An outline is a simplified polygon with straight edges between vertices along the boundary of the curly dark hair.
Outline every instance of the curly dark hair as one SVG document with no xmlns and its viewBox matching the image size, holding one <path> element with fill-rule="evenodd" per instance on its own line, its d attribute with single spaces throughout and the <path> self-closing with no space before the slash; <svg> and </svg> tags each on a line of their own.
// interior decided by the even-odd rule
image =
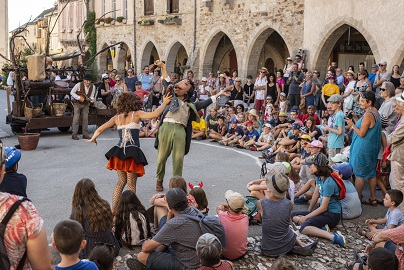
<svg viewBox="0 0 404 270">
<path fill-rule="evenodd" d="M 93 181 L 87 178 L 84 178 L 77 183 L 73 194 L 72 205 L 72 211 L 71 218 L 77 221 L 83 225 L 87 221 L 92 232 L 97 232 L 112 228 L 113 218 L 111 208 L 109 202 L 101 198 L 97 192 Z"/>
<path fill-rule="evenodd" d="M 118 99 L 118 113 L 122 113 L 126 116 L 130 113 L 128 112 L 141 110 L 143 107 L 143 102 L 137 95 L 132 92 L 124 92 L 122 93 L 121 93 Z"/>
<path fill-rule="evenodd" d="M 124 191 L 117 205 L 117 210 L 115 222 L 115 237 L 120 241 L 123 232 L 125 235 L 125 240 L 126 244 L 130 246 L 132 242 L 131 226 L 131 222 L 130 215 L 135 219 L 139 232 L 140 232 L 139 237 L 140 240 L 148 238 L 151 236 L 150 229 L 149 220 L 148 220 L 145 207 L 142 204 L 135 193 L 129 190 Z M 144 231 L 143 224 L 140 214 L 146 219 L 146 227 L 147 231 Z"/>
</svg>

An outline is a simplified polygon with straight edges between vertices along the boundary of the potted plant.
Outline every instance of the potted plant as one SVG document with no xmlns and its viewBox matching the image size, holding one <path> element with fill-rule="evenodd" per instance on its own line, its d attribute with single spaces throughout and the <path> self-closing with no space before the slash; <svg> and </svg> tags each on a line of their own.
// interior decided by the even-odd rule
<svg viewBox="0 0 404 270">
<path fill-rule="evenodd" d="M 100 18 L 96 20 L 96 24 L 99 25 L 103 26 L 104 24 L 104 18 Z"/>
<path fill-rule="evenodd" d="M 126 24 L 126 20 L 125 17 L 121 16 L 120 16 L 116 18 L 116 21 L 119 23 Z"/>
<path fill-rule="evenodd" d="M 154 25 L 154 20 L 142 20 L 137 23 L 141 26 L 145 26 Z"/>
<path fill-rule="evenodd" d="M 109 25 L 113 22 L 111 21 L 115 21 L 110 17 L 106 17 L 108 18 L 104 18 L 104 20 L 105 24 Z"/>
</svg>

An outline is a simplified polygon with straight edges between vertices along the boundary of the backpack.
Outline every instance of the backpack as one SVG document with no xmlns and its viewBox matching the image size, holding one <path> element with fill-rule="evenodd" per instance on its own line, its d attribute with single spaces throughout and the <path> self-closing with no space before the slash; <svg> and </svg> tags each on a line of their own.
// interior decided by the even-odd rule
<svg viewBox="0 0 404 270">
<path fill-rule="evenodd" d="M 12 205 L 0 224 L 0 269 L 5 270 L 7 270 L 11 268 L 10 263 L 7 252 L 6 247 L 4 243 L 4 237 L 6 229 L 6 226 L 9 221 L 15 212 L 19 207 L 23 201 L 30 200 L 26 198 L 17 201 Z M 17 270 L 22 270 L 27 256 L 27 251 L 26 249 L 16 269 Z"/>
<path fill-rule="evenodd" d="M 257 224 L 261 222 L 261 216 L 258 210 L 258 208 L 257 204 L 259 200 L 255 197 L 251 196 L 246 196 L 244 199 L 244 207 L 247 212 L 247 214 L 249 218 L 249 225 L 253 225 Z"/>
<path fill-rule="evenodd" d="M 331 174 L 331 176 L 334 180 L 338 186 L 339 190 L 339 196 L 336 198 L 339 200 L 341 200 L 345 198 L 346 194 L 346 189 L 345 185 L 343 181 L 337 172 L 333 171 Z"/>
<path fill-rule="evenodd" d="M 194 210 L 198 212 L 197 216 L 185 214 L 180 214 L 177 216 L 181 216 L 186 217 L 194 221 L 198 222 L 202 232 L 202 234 L 209 233 L 213 234 L 214 235 L 218 238 L 222 245 L 223 249 L 226 248 L 226 240 L 224 228 L 219 219 L 217 216 L 212 216 L 206 215 L 206 216 L 196 208 L 192 207 Z"/>
</svg>

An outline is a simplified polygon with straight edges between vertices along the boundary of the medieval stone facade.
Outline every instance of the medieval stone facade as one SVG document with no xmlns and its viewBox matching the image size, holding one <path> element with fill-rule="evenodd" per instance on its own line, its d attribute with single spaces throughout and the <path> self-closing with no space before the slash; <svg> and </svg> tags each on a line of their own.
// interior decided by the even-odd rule
<svg viewBox="0 0 404 270">
<path fill-rule="evenodd" d="M 157 59 L 165 60 L 169 71 L 173 71 L 175 66 L 179 64 L 184 68 L 194 70 L 198 77 L 205 76 L 211 71 L 238 69 L 241 78 L 250 74 L 254 76 L 262 65 L 273 71 L 284 66 L 286 57 L 295 55 L 300 47 L 305 48 L 306 58 L 306 65 L 309 69 L 318 68 L 324 70 L 330 61 L 339 61 L 342 66 L 350 64 L 355 65 L 363 61 L 368 65 L 383 60 L 387 61 L 390 69 L 393 64 L 402 64 L 404 56 L 404 28 L 400 26 L 403 20 L 400 11 L 404 10 L 404 1 L 396 0 L 376 4 L 373 0 L 351 1 L 346 0 L 334 1 L 298 0 L 291 1 L 277 0 L 160 0 L 94 0 L 94 9 L 98 18 L 108 11 L 116 10 L 108 15 L 115 19 L 119 16 L 124 16 L 127 23 L 97 25 L 97 50 L 118 42 L 123 42 L 123 46 L 116 46 L 102 54 L 97 60 L 99 73 L 115 67 L 121 75 L 126 67 L 133 66 L 138 74 L 142 67 Z"/>
</svg>

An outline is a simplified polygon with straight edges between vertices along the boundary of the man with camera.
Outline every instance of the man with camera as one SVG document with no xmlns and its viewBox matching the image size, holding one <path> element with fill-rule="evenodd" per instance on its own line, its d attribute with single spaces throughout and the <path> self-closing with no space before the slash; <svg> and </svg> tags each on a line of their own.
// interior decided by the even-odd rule
<svg viewBox="0 0 404 270">
<path fill-rule="evenodd" d="M 292 72 L 291 72 L 288 80 L 287 83 L 289 87 L 288 99 L 290 103 L 290 109 L 294 106 L 299 106 L 300 104 L 300 84 L 304 81 L 305 77 L 303 73 L 300 71 L 298 71 L 298 63 L 293 63 L 292 66 Z"/>
</svg>

